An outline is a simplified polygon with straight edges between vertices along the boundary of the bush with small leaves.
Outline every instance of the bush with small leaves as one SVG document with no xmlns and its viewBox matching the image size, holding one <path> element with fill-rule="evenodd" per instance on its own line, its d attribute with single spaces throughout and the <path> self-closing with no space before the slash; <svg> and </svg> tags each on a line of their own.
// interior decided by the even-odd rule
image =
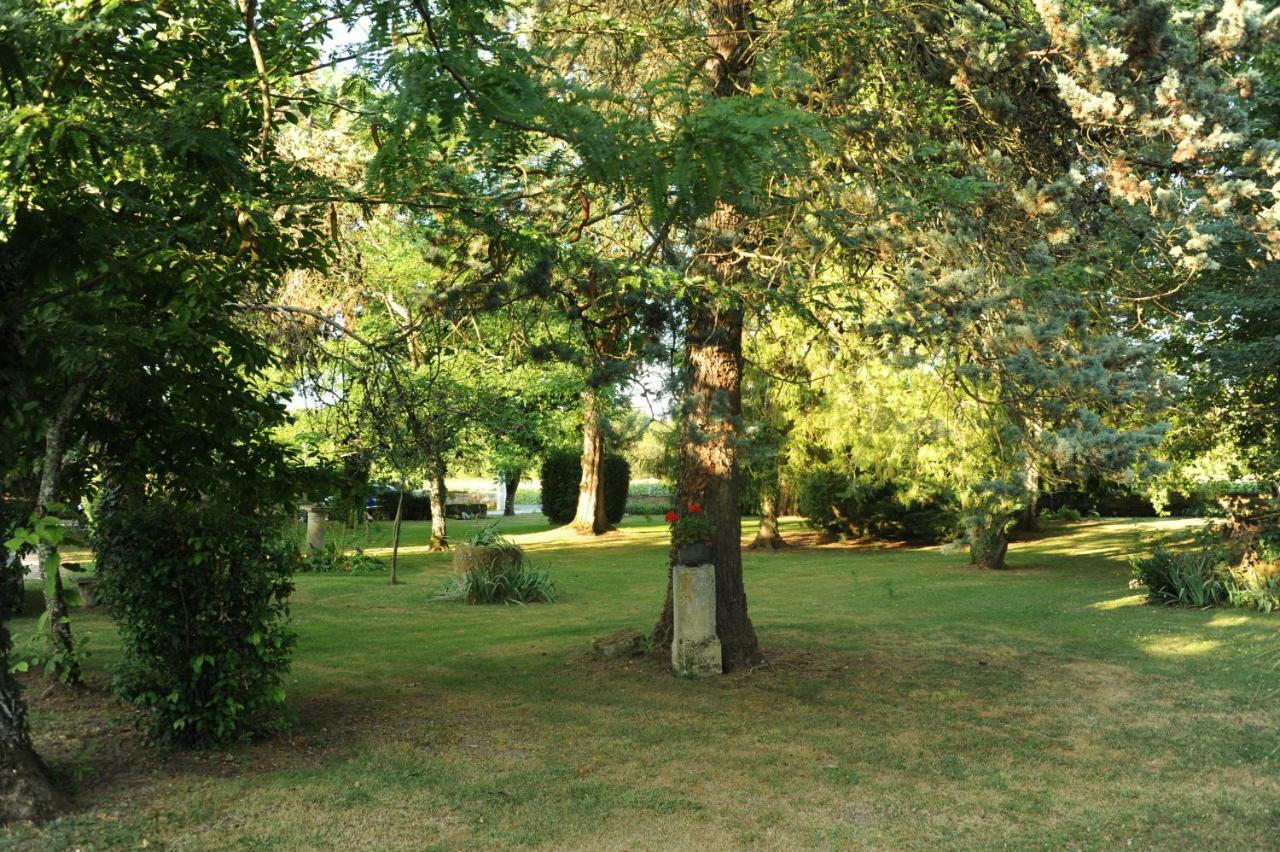
<svg viewBox="0 0 1280 852">
<path fill-rule="evenodd" d="M 224 744 L 285 725 L 283 678 L 288 670 L 295 637 L 288 625 L 288 597 L 292 590 L 291 576 L 299 560 L 293 540 L 284 533 L 281 520 L 225 503 L 178 503 L 163 499 L 135 500 L 99 507 L 94 538 L 102 600 L 118 626 L 125 656 L 116 673 L 116 691 L 124 699 L 148 711 L 153 734 L 162 741 L 193 746 Z"/>
</svg>

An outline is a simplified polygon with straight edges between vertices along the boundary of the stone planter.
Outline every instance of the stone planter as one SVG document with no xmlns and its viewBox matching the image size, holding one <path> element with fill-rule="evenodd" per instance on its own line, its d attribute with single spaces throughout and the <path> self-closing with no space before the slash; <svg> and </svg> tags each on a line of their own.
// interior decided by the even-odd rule
<svg viewBox="0 0 1280 852">
<path fill-rule="evenodd" d="M 459 576 L 474 568 L 494 574 L 508 573 L 519 568 L 523 560 L 523 552 L 517 547 L 493 547 L 460 543 L 454 545 L 452 562 L 454 573 Z"/>
<path fill-rule="evenodd" d="M 307 510 L 306 545 L 306 551 L 308 556 L 316 555 L 324 551 L 325 523 L 330 509 L 318 506 L 310 506 Z"/>
<path fill-rule="evenodd" d="M 98 603 L 97 593 L 96 588 L 99 583 L 99 578 L 95 575 L 89 575 L 83 574 L 72 577 L 72 581 L 76 586 L 80 596 L 83 607 L 87 608 L 96 607 Z"/>
<path fill-rule="evenodd" d="M 677 546 L 677 561 L 679 565 L 692 566 L 701 565 L 711 562 L 710 548 L 705 542 L 693 542 Z"/>
</svg>

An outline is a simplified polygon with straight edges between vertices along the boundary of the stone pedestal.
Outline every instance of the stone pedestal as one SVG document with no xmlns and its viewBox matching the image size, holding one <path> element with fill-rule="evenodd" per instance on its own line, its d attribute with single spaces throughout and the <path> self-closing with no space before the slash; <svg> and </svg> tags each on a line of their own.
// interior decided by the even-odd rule
<svg viewBox="0 0 1280 852">
<path fill-rule="evenodd" d="M 693 566 L 678 565 L 673 567 L 673 603 L 674 629 L 672 645 L 672 666 L 677 675 L 692 677 L 707 677 L 722 674 L 721 646 L 716 633 L 716 616 L 715 567 L 711 563 Z"/>
<path fill-rule="evenodd" d="M 99 578 L 94 575 L 78 575 L 73 578 L 73 582 L 76 586 L 80 596 L 81 604 L 84 608 L 90 608 L 95 607 L 99 604 L 97 593 L 97 589 Z"/>
<path fill-rule="evenodd" d="M 324 551 L 325 524 L 329 509 L 322 507 L 310 506 L 307 511 L 306 548 L 308 555 L 320 553 Z"/>
</svg>

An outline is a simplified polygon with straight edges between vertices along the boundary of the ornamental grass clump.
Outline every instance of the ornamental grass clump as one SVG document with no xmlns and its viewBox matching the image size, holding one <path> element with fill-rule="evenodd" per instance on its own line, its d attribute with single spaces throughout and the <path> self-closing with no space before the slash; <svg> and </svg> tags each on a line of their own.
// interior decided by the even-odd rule
<svg viewBox="0 0 1280 852">
<path fill-rule="evenodd" d="M 1246 563 L 1231 567 L 1220 549 L 1210 548 L 1186 552 L 1174 552 L 1158 546 L 1149 556 L 1132 561 L 1133 578 L 1129 586 L 1135 590 L 1145 589 L 1150 603 L 1201 608 L 1220 605 L 1251 609 L 1266 613 L 1280 609 L 1280 574 L 1259 563 Z"/>
<path fill-rule="evenodd" d="M 466 544 L 460 545 L 458 549 L 469 548 L 475 551 L 492 551 L 490 558 L 468 557 L 466 568 L 448 582 L 436 595 L 437 600 L 461 601 L 470 604 L 523 604 L 539 602 L 554 602 L 556 595 L 555 583 L 547 572 L 532 565 L 519 547 L 496 530 L 496 523 L 477 530 Z"/>
<path fill-rule="evenodd" d="M 1149 556 L 1133 560 L 1131 588 L 1137 589 L 1146 588 L 1148 602 L 1176 606 L 1206 607 L 1222 603 L 1228 600 L 1226 578 L 1229 574 L 1219 552 L 1209 550 L 1174 552 L 1158 546 Z"/>
</svg>

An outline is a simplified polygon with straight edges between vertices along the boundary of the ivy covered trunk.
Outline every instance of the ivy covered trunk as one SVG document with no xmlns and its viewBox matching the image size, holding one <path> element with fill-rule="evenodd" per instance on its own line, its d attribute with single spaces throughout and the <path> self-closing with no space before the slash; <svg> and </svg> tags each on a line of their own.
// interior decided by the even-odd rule
<svg viewBox="0 0 1280 852">
<path fill-rule="evenodd" d="M 21 563 L 0 545 L 0 618 L 0 825 L 21 821 L 42 821 L 52 816 L 62 805 L 61 797 L 51 783 L 48 770 L 35 752 L 30 741 L 27 707 L 19 685 L 10 673 L 12 638 L 6 626 L 12 615 L 21 609 L 23 592 Z"/>
<path fill-rule="evenodd" d="M 724 671 L 755 664 L 760 658 L 757 635 L 749 617 L 741 564 L 741 517 L 738 489 L 738 424 L 741 414 L 743 308 L 736 295 L 743 288 L 746 271 L 738 251 L 747 217 L 723 200 L 699 226 L 702 232 L 694 266 L 712 282 L 712 293 L 693 295 L 688 308 L 686 331 L 686 412 L 683 420 L 676 499 L 680 512 L 692 504 L 700 505 L 711 525 L 710 545 L 715 571 L 716 597 L 716 631 L 721 643 Z M 712 98 L 748 95 L 754 63 L 754 21 L 748 0 L 708 0 L 708 43 L 714 53 L 705 66 L 711 82 Z M 669 649 L 673 633 L 672 588 L 669 568 L 666 600 L 653 636 L 655 645 Z"/>
<path fill-rule="evenodd" d="M 78 684 L 83 681 L 74 645 L 69 614 L 62 585 L 56 547 L 42 540 L 38 547 L 38 558 L 45 577 L 45 604 L 52 660 L 56 661 L 59 679 L 68 684 Z M 65 395 L 46 432 L 45 454 L 37 499 L 36 513 L 43 516 L 58 499 L 68 429 L 73 416 L 87 388 L 86 382 L 81 381 L 72 386 Z"/>
<path fill-rule="evenodd" d="M 503 512 L 504 516 L 512 516 L 516 515 L 515 496 L 521 481 L 523 470 L 516 468 L 506 470 L 501 472 L 505 488 L 506 499 Z"/>
<path fill-rule="evenodd" d="M 1005 559 L 1009 545 L 1008 529 L 1009 524 L 1006 518 L 996 517 L 979 520 L 975 519 L 970 521 L 968 532 L 970 547 L 970 563 L 984 569 L 999 570 L 1006 568 Z"/>
<path fill-rule="evenodd" d="M 431 532 L 429 546 L 429 550 L 434 552 L 448 550 L 448 545 L 445 509 L 446 511 L 447 493 L 445 481 L 446 468 L 443 459 L 438 456 L 432 460 L 432 476 L 429 492 L 429 503 L 431 511 Z"/>
<path fill-rule="evenodd" d="M 603 435 L 600 421 L 599 402 L 594 389 L 588 388 L 583 395 L 583 443 L 581 457 L 581 475 L 577 508 L 572 525 L 574 531 L 586 535 L 599 535 L 611 529 L 607 517 L 604 497 L 603 454 Z"/>
<path fill-rule="evenodd" d="M 756 536 L 750 545 L 750 549 L 762 549 L 775 550 L 783 548 L 786 543 L 782 538 L 778 530 L 777 507 L 775 495 L 772 488 L 768 488 L 761 496 L 761 516 Z"/>
</svg>

